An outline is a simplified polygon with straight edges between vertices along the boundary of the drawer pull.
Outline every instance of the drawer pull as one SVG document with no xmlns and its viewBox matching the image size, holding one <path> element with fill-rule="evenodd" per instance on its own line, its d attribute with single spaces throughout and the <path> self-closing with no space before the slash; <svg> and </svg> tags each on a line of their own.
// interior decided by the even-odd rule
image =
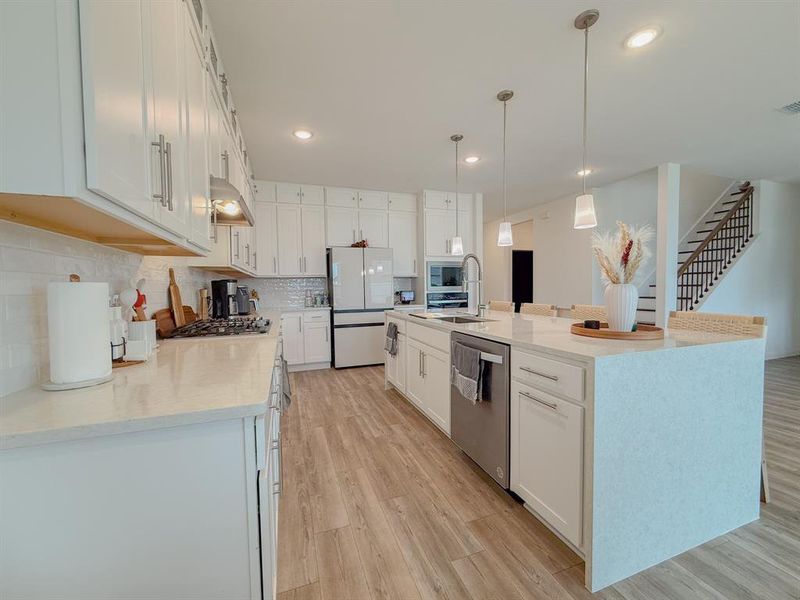
<svg viewBox="0 0 800 600">
<path fill-rule="evenodd" d="M 527 398 L 547 407 L 553 410 L 557 410 L 558 406 L 557 404 L 545 401 L 523 391 L 520 391 L 519 394 Z"/>
<path fill-rule="evenodd" d="M 551 380 L 555 382 L 559 381 L 559 377 L 554 375 L 545 374 L 521 365 L 520 369 L 531 374 L 535 375 Z"/>
</svg>

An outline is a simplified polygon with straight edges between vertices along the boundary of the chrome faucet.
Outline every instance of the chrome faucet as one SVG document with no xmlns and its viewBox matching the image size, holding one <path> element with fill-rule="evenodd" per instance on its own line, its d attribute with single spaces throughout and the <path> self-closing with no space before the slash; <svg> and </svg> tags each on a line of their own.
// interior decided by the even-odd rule
<svg viewBox="0 0 800 600">
<path fill-rule="evenodd" d="M 469 283 L 477 283 L 477 311 L 475 316 L 481 317 L 483 306 L 481 302 L 482 269 L 480 261 L 477 255 L 473 253 L 468 253 L 463 257 L 461 265 L 462 275 L 462 291 L 467 292 Z M 470 258 L 474 259 L 477 266 L 477 280 L 467 280 L 467 264 Z"/>
</svg>

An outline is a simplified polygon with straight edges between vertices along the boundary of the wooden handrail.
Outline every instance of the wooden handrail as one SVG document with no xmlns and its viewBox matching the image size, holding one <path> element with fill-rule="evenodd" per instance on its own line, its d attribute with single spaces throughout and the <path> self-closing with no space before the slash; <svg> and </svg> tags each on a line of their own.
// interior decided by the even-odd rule
<svg viewBox="0 0 800 600">
<path fill-rule="evenodd" d="M 724 228 L 734 215 L 745 202 L 752 197 L 754 190 L 754 186 L 748 185 L 748 187 L 740 190 L 741 196 L 694 252 L 689 257 L 678 270 L 678 277 L 681 277 L 688 269 L 693 262 L 697 259 L 713 240 L 716 235 Z"/>
</svg>

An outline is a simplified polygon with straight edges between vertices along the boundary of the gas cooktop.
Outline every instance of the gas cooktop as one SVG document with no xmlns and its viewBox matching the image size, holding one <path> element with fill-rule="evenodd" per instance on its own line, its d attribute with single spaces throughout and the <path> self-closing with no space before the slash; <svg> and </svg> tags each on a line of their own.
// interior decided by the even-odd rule
<svg viewBox="0 0 800 600">
<path fill-rule="evenodd" d="M 194 322 L 175 329 L 171 337 L 175 338 L 221 336 L 248 334 L 264 334 L 270 332 L 271 320 L 260 317 L 234 317 L 226 319 L 211 319 Z"/>
</svg>

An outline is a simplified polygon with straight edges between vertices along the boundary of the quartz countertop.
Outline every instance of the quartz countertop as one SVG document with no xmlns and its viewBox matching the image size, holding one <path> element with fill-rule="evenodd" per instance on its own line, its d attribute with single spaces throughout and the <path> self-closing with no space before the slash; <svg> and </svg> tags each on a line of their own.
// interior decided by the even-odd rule
<svg viewBox="0 0 800 600">
<path fill-rule="evenodd" d="M 386 315 L 421 325 L 447 331 L 456 331 L 508 344 L 516 348 L 559 354 L 567 357 L 581 359 L 593 359 L 629 353 L 661 351 L 685 347 L 747 341 L 757 339 L 749 336 L 718 334 L 677 330 L 666 330 L 664 340 L 610 340 L 584 337 L 570 333 L 570 326 L 575 320 L 568 318 L 513 314 L 495 311 L 486 311 L 482 317 L 489 320 L 484 322 L 461 324 L 450 323 L 432 318 L 423 318 L 405 311 L 389 311 Z M 447 312 L 451 316 L 459 313 Z"/>
<path fill-rule="evenodd" d="M 279 321 L 274 321 L 268 334 L 162 340 L 155 355 L 144 364 L 114 369 L 113 381 L 97 386 L 69 391 L 47 392 L 37 386 L 0 398 L 0 449 L 4 449 L 111 434 L 245 417 L 264 413 L 267 409 L 269 392 L 279 333 Z"/>
</svg>

